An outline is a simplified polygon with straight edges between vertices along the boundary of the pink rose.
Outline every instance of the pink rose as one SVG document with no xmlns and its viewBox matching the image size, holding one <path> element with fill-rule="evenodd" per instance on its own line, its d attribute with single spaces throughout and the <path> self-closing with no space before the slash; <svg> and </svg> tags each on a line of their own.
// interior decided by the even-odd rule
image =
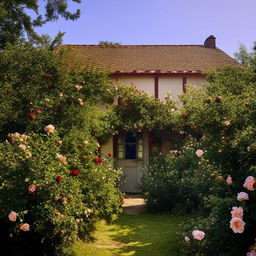
<svg viewBox="0 0 256 256">
<path fill-rule="evenodd" d="M 83 106 L 84 105 L 83 100 L 79 98 L 77 101 L 80 106 Z"/>
<path fill-rule="evenodd" d="M 199 148 L 196 152 L 196 154 L 199 158 L 203 156 L 202 155 L 204 154 L 204 151 L 200 149 Z"/>
<path fill-rule="evenodd" d="M 241 207 L 233 207 L 231 212 L 232 216 L 232 218 L 238 218 L 242 219 L 243 217 L 243 208 Z"/>
<path fill-rule="evenodd" d="M 56 154 L 58 158 L 60 161 L 60 162 L 65 163 L 67 162 L 67 158 L 64 156 L 58 153 Z"/>
<path fill-rule="evenodd" d="M 49 125 L 44 127 L 44 131 L 48 133 L 50 133 L 54 132 L 55 128 L 53 125 L 49 124 Z"/>
<path fill-rule="evenodd" d="M 250 176 L 248 176 L 245 181 L 243 185 L 243 187 L 244 187 L 251 191 L 254 191 L 254 185 L 255 181 L 254 177 Z"/>
<path fill-rule="evenodd" d="M 226 127 L 230 126 L 230 124 L 231 122 L 227 120 L 227 121 L 224 122 L 224 126 L 226 126 Z"/>
<path fill-rule="evenodd" d="M 17 217 L 17 213 L 13 211 L 12 210 L 8 216 L 9 220 L 13 222 L 15 222 Z"/>
<path fill-rule="evenodd" d="M 185 238 L 184 238 L 186 242 L 190 242 L 190 238 L 186 236 Z"/>
<path fill-rule="evenodd" d="M 204 238 L 205 234 L 203 231 L 195 230 L 194 231 L 193 229 L 192 234 L 194 238 L 194 239 L 198 240 L 202 240 Z"/>
<path fill-rule="evenodd" d="M 249 198 L 248 194 L 244 192 L 240 192 L 239 194 L 238 192 L 237 199 L 238 201 L 249 200 Z"/>
<path fill-rule="evenodd" d="M 256 256 L 256 254 L 255 250 L 253 250 L 249 252 L 245 255 L 248 256 Z"/>
<path fill-rule="evenodd" d="M 228 185 L 232 185 L 233 181 L 232 183 L 232 178 L 229 174 L 226 180 L 226 182 Z"/>
<path fill-rule="evenodd" d="M 30 193 L 34 193 L 36 189 L 36 186 L 33 184 L 29 186 L 28 189 Z"/>
<path fill-rule="evenodd" d="M 234 218 L 231 219 L 230 223 L 230 227 L 233 231 L 235 233 L 243 233 L 244 229 L 245 223 L 242 219 L 234 217 Z"/>
<path fill-rule="evenodd" d="M 22 150 L 25 151 L 26 150 L 26 146 L 24 144 L 20 144 L 18 147 Z"/>
<path fill-rule="evenodd" d="M 26 223 L 22 224 L 19 225 L 19 230 L 24 231 L 29 231 L 30 229 L 30 225 Z"/>
<path fill-rule="evenodd" d="M 74 88 L 78 91 L 80 91 L 83 87 L 79 85 L 75 85 Z"/>
</svg>

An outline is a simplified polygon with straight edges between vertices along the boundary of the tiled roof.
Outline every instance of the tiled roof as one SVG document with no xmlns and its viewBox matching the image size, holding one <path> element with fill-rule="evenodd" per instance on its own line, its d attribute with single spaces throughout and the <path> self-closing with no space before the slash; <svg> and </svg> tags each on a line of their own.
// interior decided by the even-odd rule
<svg viewBox="0 0 256 256">
<path fill-rule="evenodd" d="M 87 63 L 89 62 L 94 64 L 101 70 L 111 71 L 111 73 L 130 72 L 193 72 L 203 72 L 228 65 L 239 65 L 235 60 L 218 48 L 214 49 L 210 48 L 205 48 L 204 45 L 117 45 L 109 45 L 105 46 L 97 45 L 67 45 L 63 47 L 73 47 L 75 58 Z"/>
</svg>

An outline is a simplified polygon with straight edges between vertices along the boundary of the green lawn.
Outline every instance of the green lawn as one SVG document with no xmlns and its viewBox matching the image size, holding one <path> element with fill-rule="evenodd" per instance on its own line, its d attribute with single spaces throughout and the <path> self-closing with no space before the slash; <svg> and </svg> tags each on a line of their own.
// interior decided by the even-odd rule
<svg viewBox="0 0 256 256">
<path fill-rule="evenodd" d="M 78 242 L 73 246 L 77 256 L 130 256 L 134 255 L 139 256 L 173 256 L 178 255 L 177 252 L 176 231 L 178 231 L 180 223 L 186 219 L 183 217 L 176 217 L 169 214 L 158 214 L 142 213 L 138 215 L 132 215 L 122 214 L 117 221 L 115 221 L 112 225 L 108 225 L 103 221 L 98 223 L 94 235 L 95 241 L 91 243 L 85 243 L 81 241 Z"/>
</svg>

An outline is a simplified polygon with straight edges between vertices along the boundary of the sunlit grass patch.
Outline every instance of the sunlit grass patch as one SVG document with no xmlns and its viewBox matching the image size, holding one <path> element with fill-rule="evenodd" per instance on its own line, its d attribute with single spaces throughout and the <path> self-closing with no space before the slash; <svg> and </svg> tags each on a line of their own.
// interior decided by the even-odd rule
<svg viewBox="0 0 256 256">
<path fill-rule="evenodd" d="M 95 241 L 89 243 L 85 243 L 81 241 L 78 242 L 73 246 L 77 256 L 134 256 L 132 255 L 141 256 L 173 256 L 177 255 L 177 250 L 176 233 L 179 228 L 179 224 L 186 218 L 173 216 L 169 214 L 156 214 L 145 213 L 137 215 L 132 215 L 122 214 L 119 219 L 112 224 L 108 225 L 102 221 L 97 224 L 95 234 L 94 232 Z"/>
</svg>

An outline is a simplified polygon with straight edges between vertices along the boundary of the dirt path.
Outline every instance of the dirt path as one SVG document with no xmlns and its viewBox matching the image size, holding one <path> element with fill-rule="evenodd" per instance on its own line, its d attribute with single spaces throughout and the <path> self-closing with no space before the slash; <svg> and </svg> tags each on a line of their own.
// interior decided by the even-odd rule
<svg viewBox="0 0 256 256">
<path fill-rule="evenodd" d="M 145 211 L 146 210 L 145 205 L 145 201 L 141 194 L 126 194 L 124 200 L 123 208 L 124 212 L 124 213 L 129 214 L 138 214 Z"/>
</svg>

